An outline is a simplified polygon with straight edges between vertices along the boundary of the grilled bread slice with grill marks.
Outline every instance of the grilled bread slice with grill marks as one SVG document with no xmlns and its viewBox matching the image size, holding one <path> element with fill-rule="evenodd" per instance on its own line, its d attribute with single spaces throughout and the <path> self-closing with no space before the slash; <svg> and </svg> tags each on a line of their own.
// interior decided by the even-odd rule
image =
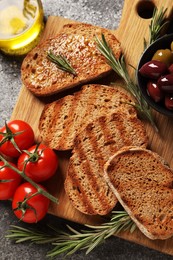
<svg viewBox="0 0 173 260">
<path fill-rule="evenodd" d="M 111 87 L 109 86 L 92 84 L 83 86 L 81 91 L 76 92 L 74 95 L 65 96 L 65 97 L 52 103 L 47 104 L 44 109 L 40 118 L 39 123 L 39 129 L 42 140 L 46 144 L 53 149 L 60 150 L 68 150 L 73 148 L 74 139 L 77 133 L 80 133 L 85 126 L 96 118 L 102 115 L 109 114 L 113 112 L 122 111 L 131 117 L 137 117 L 136 112 L 133 106 L 128 104 L 134 104 L 133 100 L 127 91 L 120 87 Z"/>
<path fill-rule="evenodd" d="M 48 96 L 74 87 L 78 85 L 90 82 L 92 80 L 103 77 L 109 73 L 112 69 L 107 63 L 103 55 L 98 51 L 95 40 L 95 34 L 100 38 L 103 33 L 106 39 L 106 40 L 110 46 L 116 58 L 120 58 L 121 50 L 120 43 L 112 32 L 106 29 L 84 23 L 72 24 L 67 26 L 58 34 L 53 38 L 47 40 L 33 49 L 25 58 L 22 64 L 21 71 L 21 79 L 25 86 L 34 94 L 38 96 Z M 76 72 L 76 76 L 68 72 L 65 72 L 57 67 L 58 66 L 47 58 L 47 53 L 51 51 L 56 56 L 60 54 L 66 59 Z"/>
<path fill-rule="evenodd" d="M 124 147 L 112 156 L 105 165 L 104 175 L 109 186 L 112 191 L 129 215 L 143 233 L 150 239 L 166 239 L 173 236 L 173 171 L 168 167 L 164 161 L 164 159 L 157 154 L 147 149 L 136 147 Z"/>
<path fill-rule="evenodd" d="M 110 156 L 112 155 L 124 145 L 138 145 L 146 148 L 148 142 L 144 128 L 144 127 L 140 120 L 135 117 L 129 117 L 125 114 L 118 112 L 107 116 L 103 116 L 88 124 L 82 132 L 76 136 L 72 153 L 72 157 L 70 159 L 67 175 L 65 182 L 65 190 L 70 200 L 76 209 L 86 214 L 94 215 L 98 214 L 101 215 L 105 215 L 113 209 L 117 202 L 117 198 L 109 187 L 104 178 L 103 173 L 103 169 L 104 165 Z"/>
</svg>

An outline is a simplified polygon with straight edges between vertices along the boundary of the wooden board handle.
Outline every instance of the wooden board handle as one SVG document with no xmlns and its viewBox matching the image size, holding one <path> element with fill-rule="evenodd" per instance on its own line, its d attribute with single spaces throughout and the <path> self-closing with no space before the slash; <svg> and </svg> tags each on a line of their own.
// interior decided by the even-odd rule
<svg viewBox="0 0 173 260">
<path fill-rule="evenodd" d="M 152 14 L 155 6 L 159 11 L 163 7 L 164 9 L 169 8 L 166 14 L 169 18 L 172 14 L 172 9 L 169 7 L 172 6 L 172 0 L 164 1 L 164 6 L 162 1 L 156 0 L 158 1 L 136 0 L 133 1 L 129 0 L 125 0 L 123 9 L 122 16 L 119 27 L 116 31 L 116 37 L 121 40 L 123 52 L 125 54 L 127 62 L 135 67 L 136 67 L 140 57 L 139 55 L 143 53 L 144 47 L 144 37 L 147 41 L 149 37 L 149 25 L 151 22 Z"/>
</svg>

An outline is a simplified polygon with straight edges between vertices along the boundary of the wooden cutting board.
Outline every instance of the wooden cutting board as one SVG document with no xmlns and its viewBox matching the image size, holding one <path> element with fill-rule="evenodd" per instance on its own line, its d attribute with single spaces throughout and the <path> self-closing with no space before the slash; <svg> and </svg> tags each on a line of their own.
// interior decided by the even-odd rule
<svg viewBox="0 0 173 260">
<path fill-rule="evenodd" d="M 125 56 L 127 64 L 130 64 L 136 68 L 140 57 L 143 51 L 143 41 L 144 37 L 148 40 L 150 19 L 141 18 L 141 16 L 146 17 L 150 12 L 154 4 L 159 10 L 162 5 L 162 1 L 149 1 L 125 0 L 121 21 L 118 29 L 114 33 L 121 43 L 123 52 Z M 50 192 L 60 200 L 58 206 L 52 203 L 49 210 L 50 213 L 59 217 L 80 223 L 87 223 L 94 224 L 99 223 L 102 221 L 101 217 L 84 215 L 76 210 L 74 208 L 70 203 L 64 191 L 64 187 L 63 185 L 66 174 L 70 153 L 64 152 L 58 152 L 59 162 L 59 168 L 57 174 L 48 182 L 46 184 Z M 158 125 L 159 133 L 157 133 L 150 127 L 152 126 L 146 124 L 146 128 L 149 138 L 150 148 L 162 156 L 170 165 L 173 169 L 173 151 L 172 147 L 173 139 L 173 120 L 164 116 L 162 116 L 154 112 L 155 119 Z M 22 86 L 18 99 L 12 114 L 11 119 L 21 119 L 26 121 L 31 124 L 36 134 L 37 141 L 39 139 L 38 124 L 41 113 L 45 104 L 48 100 L 36 98 L 23 86 Z M 146 238 L 141 232 L 137 230 L 132 234 L 126 233 L 122 233 L 120 237 L 146 246 L 160 251 L 166 253 L 173 255 L 173 238 L 163 241 L 152 241 Z M 45 29 L 42 39 L 43 40 L 58 33 L 64 24 L 73 21 L 59 17 L 49 17 Z M 168 7 L 167 14 L 170 17 L 172 10 L 172 0 L 164 0 L 164 8 Z M 130 75 L 134 74 L 133 69 L 130 69 Z"/>
</svg>

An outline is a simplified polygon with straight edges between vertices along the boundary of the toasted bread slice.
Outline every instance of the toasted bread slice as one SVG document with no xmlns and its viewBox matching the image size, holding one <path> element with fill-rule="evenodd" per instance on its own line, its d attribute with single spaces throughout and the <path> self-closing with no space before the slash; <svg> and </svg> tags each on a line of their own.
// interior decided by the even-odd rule
<svg viewBox="0 0 173 260">
<path fill-rule="evenodd" d="M 165 163 L 163 159 L 157 154 L 149 150 L 137 147 L 125 147 L 112 156 L 105 165 L 104 175 L 106 180 L 114 194 L 132 219 L 143 233 L 150 239 L 167 239 L 173 235 L 173 188 L 172 190 L 173 182 L 173 172 Z"/>
<path fill-rule="evenodd" d="M 103 167 L 108 158 L 112 155 L 124 145 L 137 145 L 145 147 L 147 146 L 147 139 L 144 127 L 140 120 L 135 117 L 127 117 L 127 115 L 119 112 L 111 115 L 103 116 L 88 124 L 82 132 L 76 136 L 74 145 L 73 154 L 70 160 L 65 183 L 65 190 L 75 208 L 86 214 L 94 215 L 98 214 L 101 215 L 105 215 L 111 211 L 117 203 L 117 199 L 116 197 L 108 186 L 104 179 L 103 172 Z"/>
<path fill-rule="evenodd" d="M 94 37 L 97 35 L 99 39 L 103 33 L 106 39 L 106 40 L 112 49 L 116 58 L 119 58 L 121 52 L 120 43 L 113 34 L 109 30 L 83 23 L 75 24 L 66 25 L 64 29 L 53 38 L 47 40 L 33 49 L 25 58 L 22 64 L 21 71 L 21 78 L 25 86 L 34 94 L 38 96 L 46 96 L 51 95 L 90 81 L 104 76 L 112 70 L 101 53 L 98 51 Z M 77 74 L 76 76 L 67 72 L 65 72 L 58 68 L 56 64 L 51 61 L 47 58 L 47 54 L 50 50 L 56 55 L 60 54 L 66 58 Z"/>
<path fill-rule="evenodd" d="M 47 105 L 45 107 L 41 115 L 39 123 L 40 136 L 41 136 L 43 142 L 53 149 L 60 150 L 68 150 L 73 148 L 74 139 L 77 133 L 81 132 L 84 127 L 90 122 L 91 122 L 96 118 L 102 115 L 109 114 L 113 112 L 122 111 L 128 115 L 126 116 L 136 117 L 136 112 L 132 105 L 128 103 L 134 104 L 133 100 L 127 91 L 120 87 L 113 87 L 102 85 L 98 85 L 94 84 L 92 85 L 86 85 L 82 87 L 82 90 L 77 92 L 73 95 L 66 96 L 63 98 Z"/>
</svg>

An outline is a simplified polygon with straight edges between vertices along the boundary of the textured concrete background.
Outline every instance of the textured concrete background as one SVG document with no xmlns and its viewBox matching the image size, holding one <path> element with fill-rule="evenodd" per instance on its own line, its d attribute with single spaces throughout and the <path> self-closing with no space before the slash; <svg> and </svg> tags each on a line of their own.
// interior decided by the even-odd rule
<svg viewBox="0 0 173 260">
<path fill-rule="evenodd" d="M 117 28 L 119 23 L 123 6 L 123 0 L 101 0 L 103 1 L 95 0 L 50 0 L 48 1 L 44 0 L 43 3 L 45 15 L 46 17 L 50 15 L 56 15 L 80 21 L 82 21 L 109 28 Z M 112 236 L 110 239 L 106 240 L 104 244 L 98 247 L 86 257 L 84 250 L 76 253 L 67 259 L 78 260 L 82 259 L 91 260 L 97 260 L 101 259 L 108 260 L 115 260 L 113 259 L 122 260 L 126 259 L 133 260 L 148 260 L 153 259 L 157 260 L 162 259 L 173 259 L 173 257 L 168 256 L 147 248 L 123 240 Z M 52 248 L 46 245 L 34 245 L 27 243 L 17 245 L 5 238 L 5 235 L 11 224 L 18 224 L 18 221 L 11 211 L 11 202 L 0 202 L 0 260 L 35 260 L 46 259 L 46 252 Z M 16 101 L 21 86 L 20 71 L 21 62 L 7 56 L 0 54 L 0 121 L 0 126 L 3 126 L 5 120 L 9 120 L 11 114 Z M 47 223 L 61 224 L 62 220 L 48 215 L 38 226 L 41 230 Z M 63 259 L 62 255 L 55 259 Z M 24 227 L 26 225 L 21 223 Z"/>
</svg>

